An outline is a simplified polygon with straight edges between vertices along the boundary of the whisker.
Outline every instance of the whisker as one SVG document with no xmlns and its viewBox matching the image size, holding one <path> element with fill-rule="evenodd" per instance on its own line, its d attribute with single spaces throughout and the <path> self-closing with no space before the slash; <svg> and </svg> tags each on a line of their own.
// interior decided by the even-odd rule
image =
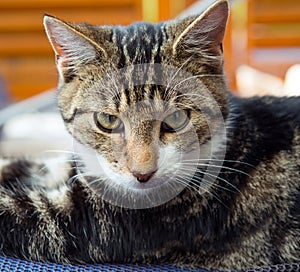
<svg viewBox="0 0 300 272">
<path fill-rule="evenodd" d="M 210 181 L 211 180 L 203 179 L 202 178 L 201 183 L 204 181 L 205 183 L 200 186 L 202 190 L 203 190 L 214 198 L 221 204 L 225 207 L 228 208 L 228 207 L 218 196 L 216 192 L 210 189 L 211 188 L 216 188 L 218 190 L 220 189 L 232 192 L 232 191 L 227 188 L 223 188 L 223 187 Z M 209 188 L 206 188 L 207 187 Z"/>
<path fill-rule="evenodd" d="M 167 83 L 166 90 L 167 91 L 169 92 L 170 83 L 172 83 L 174 79 L 183 68 L 192 58 L 192 56 L 190 56 L 190 57 L 186 59 L 183 63 L 176 71 L 168 81 Z"/>
<path fill-rule="evenodd" d="M 209 183 L 211 187 L 212 186 L 216 188 L 219 189 L 220 189 L 234 193 L 235 192 L 237 191 L 235 189 L 234 191 L 229 189 L 229 188 L 224 187 L 214 182 L 208 180 L 203 177 L 200 178 L 196 176 L 190 178 L 190 182 L 196 183 L 195 182 L 196 180 L 199 184 L 199 187 L 200 186 L 204 186 L 200 184 L 204 182 L 202 181 Z M 205 175 L 205 172 L 199 171 L 198 172 L 200 173 L 204 175 Z M 182 173 L 183 175 L 186 173 Z M 215 177 L 214 175 L 213 177 Z"/>
<path fill-rule="evenodd" d="M 223 190 L 226 190 L 232 192 L 236 192 L 242 193 L 236 187 L 226 180 L 218 176 L 214 175 L 210 173 L 204 172 L 198 169 L 198 173 L 200 173 L 204 175 L 204 176 L 207 175 L 215 179 L 218 179 L 223 181 L 227 184 L 234 188 L 236 190 L 234 191 L 233 191 L 228 188 L 222 186 L 211 181 L 209 181 L 210 184 Z M 191 181 L 195 181 L 195 179 L 201 183 L 202 183 L 204 179 L 204 181 L 209 182 L 207 181 L 209 180 L 203 178 L 202 176 L 200 180 L 199 177 L 193 176 L 191 180 Z M 180 169 L 187 170 L 191 170 L 188 168 L 182 168 Z M 183 175 L 187 175 L 186 173 L 182 173 Z M 190 174 L 189 176 L 191 176 Z"/>
<path fill-rule="evenodd" d="M 42 151 L 45 153 L 60 153 L 73 154 L 76 152 L 73 151 L 66 150 L 62 150 L 56 149 L 58 150 L 52 149 L 54 150 L 49 149 L 49 150 Z"/>
<path fill-rule="evenodd" d="M 180 176 L 178 177 L 174 180 L 175 182 L 183 185 L 192 192 L 197 198 L 196 193 L 198 193 L 199 189 L 197 185 L 192 183 L 190 183 L 190 180 L 184 177 Z"/>
<path fill-rule="evenodd" d="M 72 178 L 71 176 L 67 182 L 68 184 L 73 183 L 76 179 L 81 178 L 94 176 L 92 172 L 82 172 L 78 171 L 76 175 L 73 175 Z"/>
<path fill-rule="evenodd" d="M 203 74 L 199 75 L 196 75 L 188 77 L 182 80 L 171 88 L 171 93 L 174 90 L 180 85 L 186 82 L 187 81 L 194 79 L 200 78 L 203 77 L 222 77 L 225 75 L 219 74 Z M 203 97 L 206 98 L 207 100 L 207 97 Z"/>
<path fill-rule="evenodd" d="M 176 106 L 180 106 L 180 105 L 184 107 L 182 108 L 193 110 L 195 109 L 193 107 L 183 103 L 177 102 L 175 104 Z"/>
<path fill-rule="evenodd" d="M 195 164 L 194 162 L 187 162 L 186 161 L 178 163 L 179 168 L 181 164 L 182 165 L 188 165 L 193 166 L 195 165 L 205 167 L 210 167 L 223 169 L 232 171 L 233 172 L 239 173 L 245 175 L 249 177 L 253 177 L 251 175 L 241 170 L 229 167 L 222 165 L 216 165 L 208 163 L 206 164 L 199 163 Z M 221 172 L 216 170 L 217 171 L 210 171 L 213 172 Z M 227 173 L 224 171 L 222 171 L 222 173 Z"/>
<path fill-rule="evenodd" d="M 246 162 L 238 161 L 234 160 L 218 159 L 211 158 L 207 159 L 203 159 L 199 158 L 200 159 L 188 160 L 188 159 L 184 161 L 209 161 L 224 162 L 235 163 L 245 165 L 250 167 L 255 168 L 255 166 Z"/>
<path fill-rule="evenodd" d="M 206 175 L 212 176 L 211 177 L 219 180 L 224 182 L 234 189 L 239 193 L 242 194 L 242 192 L 235 186 L 231 183 L 225 179 L 215 175 L 211 174 L 207 172 L 205 172 L 205 176 Z"/>
<path fill-rule="evenodd" d="M 227 207 L 221 199 L 212 191 L 208 188 L 205 187 L 205 185 L 201 185 L 201 186 L 193 182 L 189 185 L 189 189 L 193 189 L 194 190 L 199 194 L 202 196 L 203 194 L 202 195 L 201 190 L 210 195 L 214 198 L 224 206 Z M 207 180 L 203 180 L 207 183 L 212 187 L 214 184 Z"/>
<path fill-rule="evenodd" d="M 186 96 L 187 97 L 197 97 L 207 99 L 209 99 L 209 97 L 206 97 L 206 96 L 194 93 L 182 93 L 174 97 L 174 99 L 178 99 L 178 98 Z"/>
<path fill-rule="evenodd" d="M 87 183 L 91 186 L 94 185 L 94 184 L 99 182 L 102 181 L 102 182 L 106 180 L 108 180 L 108 177 L 107 179 L 100 177 L 102 178 L 98 178 L 90 182 Z"/>
</svg>

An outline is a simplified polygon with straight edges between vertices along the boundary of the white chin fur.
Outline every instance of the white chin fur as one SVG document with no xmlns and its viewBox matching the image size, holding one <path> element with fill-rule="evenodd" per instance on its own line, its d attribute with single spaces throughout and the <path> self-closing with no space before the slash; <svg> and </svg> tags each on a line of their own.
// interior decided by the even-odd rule
<svg viewBox="0 0 300 272">
<path fill-rule="evenodd" d="M 75 146 L 75 153 L 79 155 L 85 167 L 80 169 L 80 171 L 83 175 L 89 176 L 95 178 L 95 182 L 100 182 L 102 181 L 114 187 L 117 186 L 124 187 L 124 189 L 130 189 L 135 190 L 144 189 L 148 189 L 156 187 L 172 179 L 176 176 L 176 170 L 178 170 L 178 164 L 181 158 L 180 154 L 175 147 L 171 146 L 162 147 L 159 151 L 158 170 L 152 178 L 146 183 L 140 184 L 142 183 L 138 182 L 134 176 L 130 174 L 124 174 L 118 173 L 112 169 L 107 161 L 104 156 L 98 153 L 94 150 L 76 142 L 74 148 Z"/>
<path fill-rule="evenodd" d="M 213 155 L 222 145 L 222 141 L 224 137 L 217 136 L 200 147 L 198 143 L 195 147 L 190 147 L 189 151 L 178 150 L 175 146 L 169 145 L 159 148 L 158 169 L 154 176 L 147 182 L 141 184 L 131 173 L 120 173 L 113 169 L 107 161 L 104 156 L 98 153 L 94 150 L 76 142 L 74 146 L 76 154 L 80 156 L 83 163 L 78 165 L 80 171 L 82 175 L 87 177 L 86 179 L 90 187 L 104 200 L 114 205 L 127 208 L 140 209 L 148 208 L 160 205 L 172 199 L 188 186 L 191 178 L 193 177 L 197 169 L 198 165 L 209 162 Z M 208 173 L 209 184 L 205 183 L 206 177 L 203 178 L 205 190 L 200 189 L 201 184 L 196 186 L 196 193 L 205 193 L 212 184 L 211 180 L 215 173 L 216 169 L 216 162 L 214 162 L 212 169 L 207 168 L 209 172 L 211 169 L 213 173 Z M 219 161 L 222 165 L 222 157 Z"/>
<path fill-rule="evenodd" d="M 220 148 L 224 148 L 223 143 L 225 139 L 224 135 L 216 134 L 211 140 L 201 146 L 197 143 L 191 152 L 186 153 L 183 151 L 179 151 L 174 145 L 161 146 L 159 150 L 158 169 L 154 176 L 146 183 L 140 183 L 131 173 L 120 173 L 111 167 L 105 157 L 94 150 L 76 142 L 74 146 L 75 150 L 75 153 L 80 155 L 84 166 L 80 170 L 81 173 L 86 176 L 92 177 L 95 183 L 104 182 L 108 186 L 136 191 L 158 187 L 165 183 L 178 181 L 184 179 L 185 183 L 189 183 L 187 179 L 192 177 L 197 169 L 198 163 L 209 163 L 210 159 L 217 153 Z M 222 165 L 222 155 L 219 159 Z"/>
</svg>

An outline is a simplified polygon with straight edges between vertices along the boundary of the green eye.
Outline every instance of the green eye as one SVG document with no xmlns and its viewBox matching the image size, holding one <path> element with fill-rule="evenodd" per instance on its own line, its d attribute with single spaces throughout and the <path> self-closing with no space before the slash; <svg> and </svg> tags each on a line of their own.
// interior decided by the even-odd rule
<svg viewBox="0 0 300 272">
<path fill-rule="evenodd" d="M 189 115 L 187 111 L 183 110 L 180 110 L 176 111 L 165 118 L 162 124 L 162 129 L 168 132 L 176 132 L 184 128 L 189 122 Z"/>
<path fill-rule="evenodd" d="M 118 133 L 123 130 L 124 125 L 120 118 L 116 117 L 117 116 L 107 114 L 102 112 L 98 113 L 94 113 L 94 120 L 98 128 L 100 128 L 102 131 L 110 133 Z"/>
</svg>

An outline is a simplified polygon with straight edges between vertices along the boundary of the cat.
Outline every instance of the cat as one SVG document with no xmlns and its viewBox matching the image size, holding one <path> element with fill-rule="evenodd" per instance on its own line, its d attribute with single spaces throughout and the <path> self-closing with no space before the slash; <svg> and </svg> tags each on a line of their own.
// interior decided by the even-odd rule
<svg viewBox="0 0 300 272">
<path fill-rule="evenodd" d="M 86 23 L 72 24 L 46 14 L 44 20 L 46 32 L 54 51 L 59 75 L 58 90 L 58 105 L 67 130 L 74 138 L 74 149 L 69 158 L 54 164 L 46 160 L 16 159 L 1 159 L 0 213 L 0 254 L 32 260 L 68 263 L 168 263 L 215 269 L 242 269 L 267 265 L 300 261 L 300 206 L 299 202 L 300 158 L 300 98 L 255 97 L 243 99 L 234 96 L 228 91 L 223 68 L 222 44 L 229 10 L 228 0 L 217 0 L 200 15 L 153 24 L 141 22 L 125 26 L 94 26 Z"/>
</svg>

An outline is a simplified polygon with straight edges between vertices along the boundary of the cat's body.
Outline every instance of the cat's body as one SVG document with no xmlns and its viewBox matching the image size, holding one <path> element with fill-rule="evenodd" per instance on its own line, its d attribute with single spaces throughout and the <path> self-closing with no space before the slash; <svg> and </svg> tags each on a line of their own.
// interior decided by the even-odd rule
<svg viewBox="0 0 300 272">
<path fill-rule="evenodd" d="M 300 171 L 300 98 L 254 98 L 245 100 L 232 97 L 227 93 L 223 75 L 220 43 L 223 37 L 228 9 L 227 2 L 220 0 L 201 17 L 186 19 L 179 23 L 169 22 L 156 25 L 138 24 L 126 28 L 94 27 L 87 25 L 71 26 L 48 16 L 45 20 L 47 32 L 56 54 L 60 74 L 59 103 L 63 118 L 68 129 L 82 146 L 88 146 L 100 154 L 91 159 L 92 153 L 84 147 L 81 160 L 76 149 L 74 160 L 62 162 L 57 166 L 20 160 L 15 162 L 3 160 L 1 167 L 0 206 L 0 254 L 36 260 L 64 262 L 165 263 L 185 264 L 210 268 L 245 268 L 279 263 L 300 261 L 299 191 Z M 169 176 L 185 185 L 169 199 L 161 199 L 163 183 Z M 217 143 L 210 148 L 212 157 L 185 158 L 198 148 L 193 145 L 195 136 L 205 157 L 207 143 Z M 183 69 L 193 76 L 177 80 L 170 89 L 160 87 L 178 77 Z M 178 86 L 197 77 L 196 85 L 188 83 L 188 90 Z M 199 168 L 190 175 L 185 174 L 191 164 Z M 226 137 L 218 129 L 222 126 L 219 116 L 225 123 Z M 144 193 L 153 190 L 159 195 Z M 211 98 L 219 104 L 217 110 Z M 174 74 L 171 66 L 176 68 Z M 155 80 L 161 84 L 154 85 Z"/>
</svg>

